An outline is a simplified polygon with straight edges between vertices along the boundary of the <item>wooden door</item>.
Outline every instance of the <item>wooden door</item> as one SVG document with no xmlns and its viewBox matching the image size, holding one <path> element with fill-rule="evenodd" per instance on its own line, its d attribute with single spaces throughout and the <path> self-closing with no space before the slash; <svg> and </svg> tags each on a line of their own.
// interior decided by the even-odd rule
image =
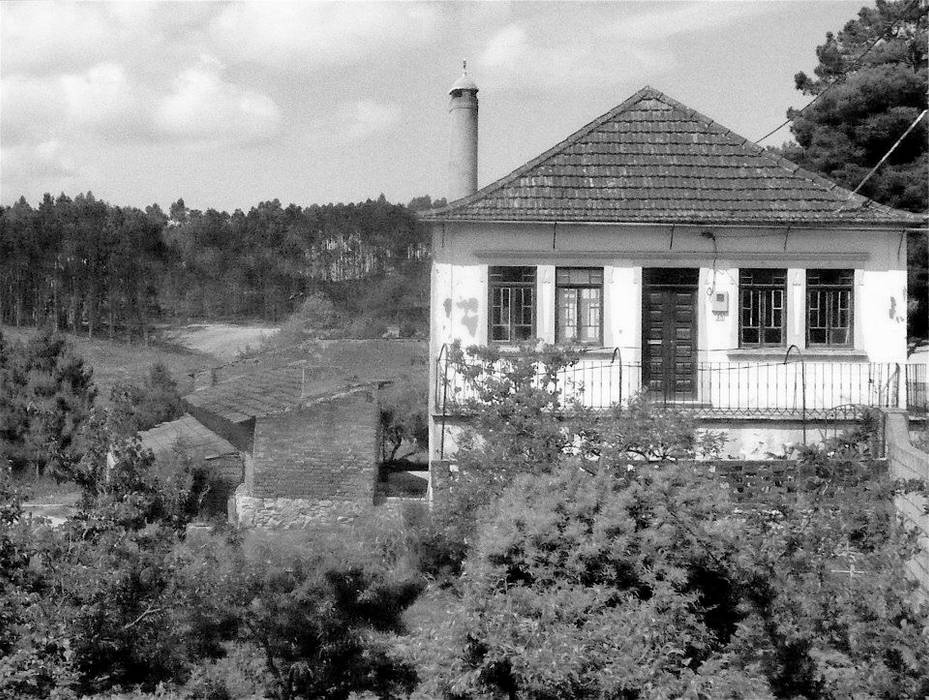
<svg viewBox="0 0 929 700">
<path fill-rule="evenodd" d="M 696 315 L 697 291 L 695 275 L 668 275 L 669 272 L 686 272 L 657 270 L 647 276 L 644 287 L 643 330 L 643 385 L 653 394 L 668 400 L 694 400 L 696 396 Z"/>
</svg>

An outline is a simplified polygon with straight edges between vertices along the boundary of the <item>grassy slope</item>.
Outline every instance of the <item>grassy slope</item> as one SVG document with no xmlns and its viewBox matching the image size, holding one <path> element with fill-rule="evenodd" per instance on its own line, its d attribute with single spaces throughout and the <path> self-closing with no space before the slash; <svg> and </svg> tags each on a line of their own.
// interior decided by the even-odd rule
<svg viewBox="0 0 929 700">
<path fill-rule="evenodd" d="M 94 379 L 98 393 L 98 403 L 107 404 L 112 385 L 120 382 L 141 383 L 154 363 L 163 362 L 177 381 L 182 393 L 187 393 L 192 387 L 191 372 L 217 365 L 219 360 L 209 354 L 191 351 L 177 346 L 162 344 L 152 344 L 146 346 L 102 339 L 89 340 L 84 336 L 65 333 L 65 335 L 88 366 L 93 367 Z M 0 330 L 7 339 L 13 341 L 25 341 L 34 333 L 34 329 L 3 326 Z"/>
</svg>

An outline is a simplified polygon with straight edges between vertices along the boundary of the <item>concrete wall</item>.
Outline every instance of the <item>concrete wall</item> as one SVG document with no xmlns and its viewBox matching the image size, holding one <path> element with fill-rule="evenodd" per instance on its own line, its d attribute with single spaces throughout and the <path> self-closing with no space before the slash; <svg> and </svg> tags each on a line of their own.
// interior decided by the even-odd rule
<svg viewBox="0 0 929 700">
<path fill-rule="evenodd" d="M 907 415 L 902 411 L 887 412 L 886 431 L 887 457 L 892 476 L 902 480 L 919 480 L 929 483 L 929 455 L 917 449 L 910 442 Z M 929 516 L 926 512 L 927 498 L 915 493 L 903 493 L 895 496 L 895 507 L 906 525 L 916 530 L 921 550 L 909 563 L 908 567 L 911 574 L 920 584 L 924 599 L 929 599 Z"/>
</svg>

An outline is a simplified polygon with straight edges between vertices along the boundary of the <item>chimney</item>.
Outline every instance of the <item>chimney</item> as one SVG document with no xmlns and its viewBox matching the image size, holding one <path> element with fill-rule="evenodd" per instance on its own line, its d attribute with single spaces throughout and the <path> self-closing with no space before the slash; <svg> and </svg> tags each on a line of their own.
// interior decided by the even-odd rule
<svg viewBox="0 0 929 700">
<path fill-rule="evenodd" d="M 468 74 L 466 60 L 463 64 L 463 73 L 450 89 L 449 114 L 450 137 L 449 142 L 449 176 L 447 197 L 450 202 L 470 195 L 477 191 L 478 108 L 477 85 Z"/>
</svg>

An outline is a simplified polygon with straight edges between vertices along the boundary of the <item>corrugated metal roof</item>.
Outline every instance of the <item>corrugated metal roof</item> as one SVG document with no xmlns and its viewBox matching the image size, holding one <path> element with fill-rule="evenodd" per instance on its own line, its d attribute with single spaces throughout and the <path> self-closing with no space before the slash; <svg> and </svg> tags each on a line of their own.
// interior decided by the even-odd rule
<svg viewBox="0 0 929 700">
<path fill-rule="evenodd" d="M 177 448 L 181 448 L 190 458 L 196 461 L 228 455 L 234 455 L 239 453 L 233 445 L 215 433 L 211 431 L 190 415 L 185 415 L 178 419 L 161 424 L 139 434 L 142 445 L 152 450 L 158 460 L 172 456 Z"/>
<path fill-rule="evenodd" d="M 192 407 L 202 409 L 233 423 L 240 423 L 252 418 L 282 413 L 320 398 L 377 382 L 360 382 L 329 367 L 308 366 L 300 361 L 287 366 L 264 369 L 199 390 L 185 396 L 184 400 Z"/>
<path fill-rule="evenodd" d="M 826 223 L 919 225 L 925 217 L 877 204 L 769 152 L 653 88 L 644 87 L 626 101 L 503 178 L 446 207 L 422 213 L 422 219 L 433 221 L 511 221 L 736 224 L 740 223 L 811 224 Z"/>
</svg>

